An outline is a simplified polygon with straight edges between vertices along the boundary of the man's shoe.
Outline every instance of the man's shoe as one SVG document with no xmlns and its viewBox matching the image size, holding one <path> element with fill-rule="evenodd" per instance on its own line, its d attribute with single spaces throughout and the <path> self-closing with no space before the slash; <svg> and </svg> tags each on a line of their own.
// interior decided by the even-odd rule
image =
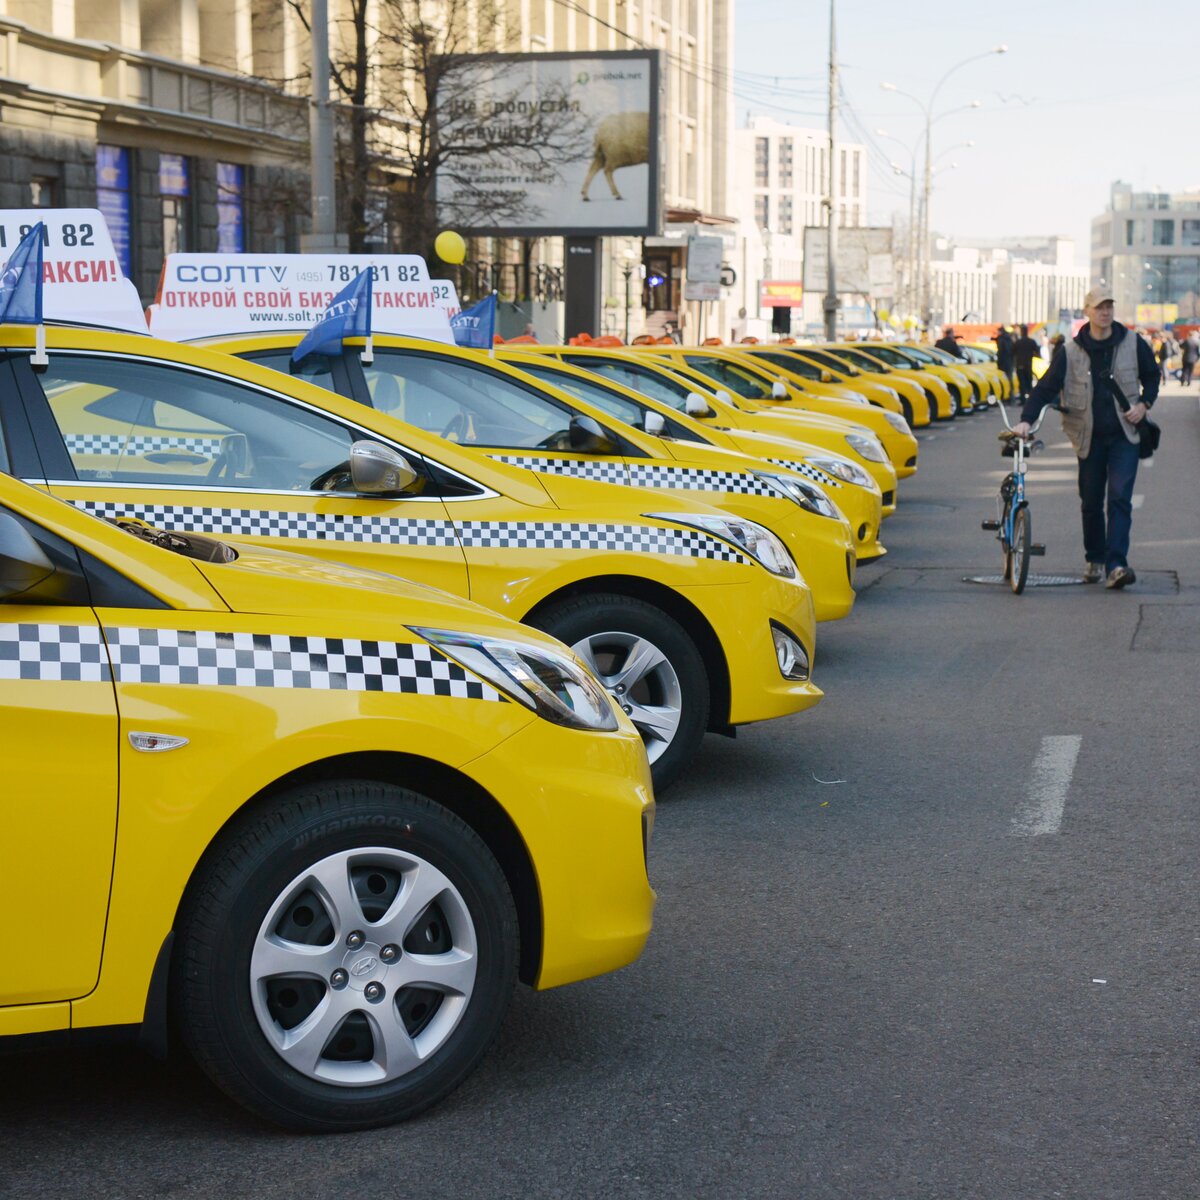
<svg viewBox="0 0 1200 1200">
<path fill-rule="evenodd" d="M 1087 562 L 1083 578 L 1084 583 L 1091 584 L 1100 582 L 1105 576 L 1103 565 L 1095 562 Z"/>
<path fill-rule="evenodd" d="M 1106 581 L 1106 589 L 1119 589 L 1136 582 L 1135 572 L 1127 566 L 1119 566 L 1112 569 L 1108 574 Z"/>
</svg>

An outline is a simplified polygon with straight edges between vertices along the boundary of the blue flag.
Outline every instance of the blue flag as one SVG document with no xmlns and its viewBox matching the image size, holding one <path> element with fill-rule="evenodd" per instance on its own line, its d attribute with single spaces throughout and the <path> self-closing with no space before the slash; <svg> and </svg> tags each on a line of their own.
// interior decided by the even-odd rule
<svg viewBox="0 0 1200 1200">
<path fill-rule="evenodd" d="M 334 298 L 316 324 L 305 336 L 293 353 L 293 361 L 298 362 L 310 353 L 341 354 L 343 339 L 350 337 L 366 337 L 370 346 L 372 301 L 372 270 L 362 271 Z"/>
<path fill-rule="evenodd" d="M 449 319 L 456 345 L 465 347 L 491 350 L 493 343 L 497 307 L 496 294 L 492 293 L 484 299 Z"/>
<path fill-rule="evenodd" d="M 41 325 L 43 320 L 43 241 L 45 229 L 44 223 L 38 222 L 20 241 L 0 274 L 0 322 Z"/>
</svg>

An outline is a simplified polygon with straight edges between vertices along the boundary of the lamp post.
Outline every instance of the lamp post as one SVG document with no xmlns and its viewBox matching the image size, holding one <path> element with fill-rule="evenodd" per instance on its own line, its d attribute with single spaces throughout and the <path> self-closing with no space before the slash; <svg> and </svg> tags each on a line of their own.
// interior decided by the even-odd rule
<svg viewBox="0 0 1200 1200">
<path fill-rule="evenodd" d="M 939 91 L 952 74 L 969 64 L 996 54 L 1005 54 L 1008 48 L 1006 44 L 1001 44 L 986 52 L 971 56 L 950 67 L 935 84 L 927 102 L 912 94 L 900 90 L 893 84 L 884 81 L 881 85 L 882 89 L 904 96 L 918 105 L 925 117 L 924 137 L 925 141 L 923 198 L 921 224 L 921 306 L 923 318 L 928 325 L 929 315 L 930 284 L 929 202 L 932 185 L 933 165 L 931 142 L 932 124 L 964 107 L 975 108 L 982 106 L 977 99 L 969 105 L 934 115 L 934 108 Z"/>
</svg>

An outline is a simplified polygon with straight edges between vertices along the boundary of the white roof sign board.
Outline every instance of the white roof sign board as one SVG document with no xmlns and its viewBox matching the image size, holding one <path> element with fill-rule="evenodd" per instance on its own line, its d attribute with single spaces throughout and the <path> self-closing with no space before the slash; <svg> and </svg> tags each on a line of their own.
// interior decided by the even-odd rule
<svg viewBox="0 0 1200 1200">
<path fill-rule="evenodd" d="M 411 255 L 229 254 L 181 253 L 168 255 L 149 322 L 154 336 L 180 341 L 286 331 L 308 331 L 338 294 L 363 270 L 373 271 L 372 332 L 416 337 L 454 344 L 449 319 L 422 257 Z"/>
<path fill-rule="evenodd" d="M 0 262 L 5 262 L 28 231 L 41 220 L 46 228 L 43 250 L 43 317 L 47 324 L 69 324 L 94 326 L 146 334 L 147 325 L 140 298 L 132 282 L 124 276 L 103 215 L 98 209 L 36 209 L 0 210 Z"/>
<path fill-rule="evenodd" d="M 458 296 L 455 284 L 448 280 L 433 280 L 432 282 L 438 301 L 442 306 L 448 319 L 461 312 L 461 302 Z"/>
</svg>

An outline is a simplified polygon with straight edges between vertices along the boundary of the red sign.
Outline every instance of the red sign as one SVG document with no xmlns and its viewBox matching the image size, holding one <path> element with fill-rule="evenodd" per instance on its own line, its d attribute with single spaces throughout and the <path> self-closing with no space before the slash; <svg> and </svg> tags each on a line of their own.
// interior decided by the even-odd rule
<svg viewBox="0 0 1200 1200">
<path fill-rule="evenodd" d="M 781 307 L 801 307 L 803 299 L 803 284 L 798 281 L 777 281 L 765 280 L 760 283 L 760 307 L 768 308 Z"/>
</svg>

